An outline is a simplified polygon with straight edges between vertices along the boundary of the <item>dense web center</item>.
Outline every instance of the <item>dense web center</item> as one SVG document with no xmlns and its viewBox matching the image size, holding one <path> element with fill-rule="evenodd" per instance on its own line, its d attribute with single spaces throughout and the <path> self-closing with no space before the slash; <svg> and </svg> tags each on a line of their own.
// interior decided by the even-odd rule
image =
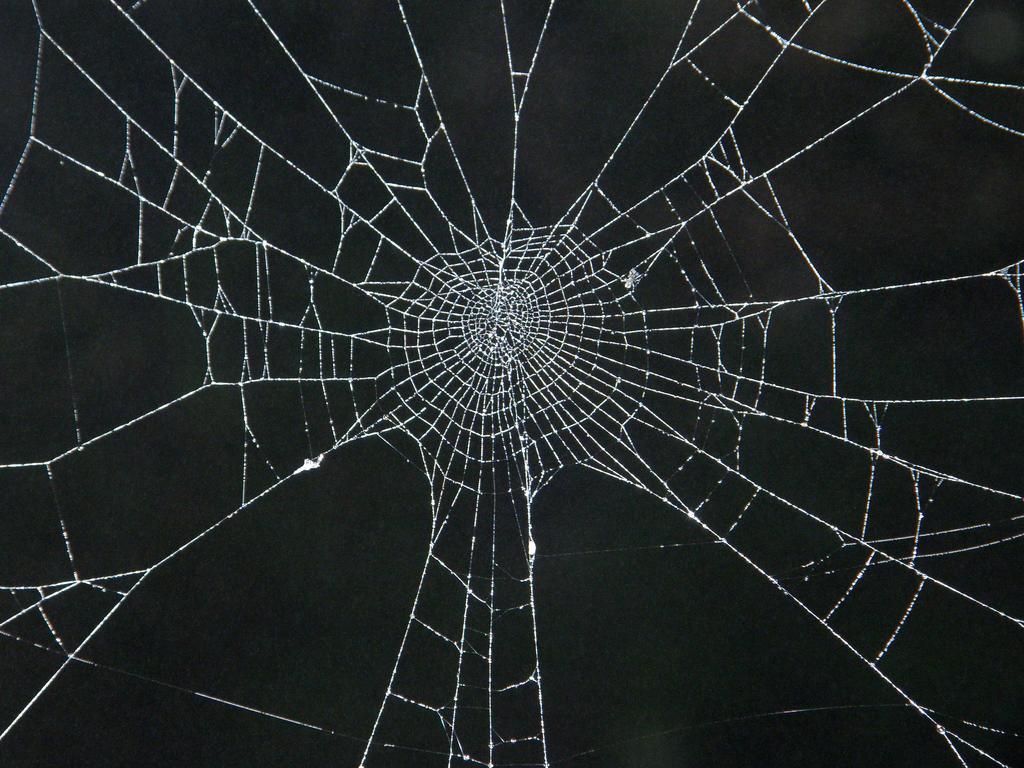
<svg viewBox="0 0 1024 768">
<path fill-rule="evenodd" d="M 525 351 L 535 344 L 540 320 L 541 310 L 536 289 L 530 282 L 518 279 L 506 280 L 500 277 L 495 284 L 481 286 L 471 300 L 462 320 L 464 333 L 471 352 L 481 360 L 505 368 L 511 367 Z"/>
<path fill-rule="evenodd" d="M 607 254 L 593 249 L 572 226 L 516 230 L 506 243 L 482 242 L 462 252 L 436 254 L 417 271 L 392 304 L 402 335 L 402 355 L 396 361 L 392 396 L 401 399 L 409 428 L 426 440 L 430 453 L 445 466 L 453 454 L 474 468 L 524 458 L 540 471 L 586 460 L 596 449 L 592 430 L 614 433 L 637 410 L 645 376 L 643 313 L 636 310 L 631 294 L 618 275 L 602 266 Z"/>
</svg>

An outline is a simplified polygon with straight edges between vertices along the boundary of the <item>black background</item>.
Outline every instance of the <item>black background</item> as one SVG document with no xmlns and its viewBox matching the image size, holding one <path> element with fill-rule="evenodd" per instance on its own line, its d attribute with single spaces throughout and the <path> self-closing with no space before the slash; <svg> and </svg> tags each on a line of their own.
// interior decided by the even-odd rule
<svg viewBox="0 0 1024 768">
<path fill-rule="evenodd" d="M 352 442 L 248 506 L 149 575 L 0 743 L 0 763 L 14 766 L 357 765 L 383 696 L 419 576 L 430 523 L 428 491 L 412 440 Z M 562 470 L 539 494 L 533 509 L 538 629 L 550 763 L 569 766 L 922 766 L 958 764 L 934 727 L 809 614 L 704 532 L 649 496 L 578 467 Z M 770 175 L 791 229 L 834 289 L 849 290 L 980 274 L 1021 260 L 1024 139 L 973 118 L 920 82 Z M 83 576 L 147 568 L 240 505 L 246 439 L 237 391 L 212 387 L 50 465 L 0 469 L 2 584 L 47 584 L 70 578 L 57 516 L 63 517 Z M 206 353 L 190 312 L 95 282 L 56 279 L 6 237 L 0 255 L 0 463 L 43 462 L 204 384 Z M 638 3 L 565 3 L 553 12 L 521 117 L 517 200 L 537 226 L 555 221 L 598 172 L 660 75 L 692 8 L 655 1 Z M 850 296 L 840 308 L 838 392 L 857 399 L 944 399 L 1020 395 L 1024 379 L 1021 297 L 1000 277 Z M 220 103 L 314 179 L 335 181 L 348 159 L 346 143 L 242 2 L 184 3 L 150 0 L 133 16 Z M 882 670 L 943 723 L 1011 766 L 1024 763 L 1022 739 L 962 725 L 964 720 L 1012 731 L 1024 722 L 1021 627 L 929 584 Z M 406 6 L 434 93 L 487 225 L 500 232 L 508 206 L 512 137 L 506 52 L 498 3 L 450 3 Z M 884 417 L 887 452 L 1009 495 L 949 486 L 936 499 L 935 528 L 995 521 L 991 540 L 1019 533 L 1023 421 L 1019 401 L 891 405 Z M 132 220 L 89 174 L 34 149 L 15 182 L 0 228 L 71 275 L 87 275 L 135 261 Z M 307 70 L 381 99 L 410 104 L 420 75 L 395 8 L 372 3 L 256 3 Z M 895 89 L 898 81 L 789 51 L 757 92 L 734 129 L 750 170 L 766 171 Z M 45 27 L 121 106 L 162 141 L 170 141 L 169 74 L 144 40 L 103 2 L 39 3 Z M 753 421 L 744 431 L 740 470 L 790 501 L 855 528 L 866 490 L 868 455 L 785 423 Z M 700 77 L 683 67 L 610 166 L 602 186 L 617 200 L 634 201 L 663 184 L 709 149 L 734 112 Z M 45 54 L 36 136 L 114 177 L 124 152 L 122 120 L 51 47 Z M 830 0 L 798 38 L 805 45 L 873 67 L 919 73 L 928 52 L 901 3 Z M 1015 83 L 1024 80 L 1024 16 L 1013 2 L 975 2 L 934 68 L 953 77 Z M 27 138 L 39 31 L 31 4 L 10 0 L 0 11 L 0 179 L 11 179 Z M 740 202 L 719 205 L 719 222 L 755 297 L 771 301 L 819 292 L 791 244 L 762 229 Z M 815 300 L 775 315 L 765 354 L 766 380 L 804 391 L 831 390 L 826 305 Z M 1020 540 L 925 562 L 924 571 L 1010 616 L 1024 615 Z M 323 416 L 305 414 L 324 433 L 306 433 L 297 414 L 299 387 L 250 384 L 247 420 L 283 474 L 330 445 Z M 65 660 L 36 616 L 0 635 L 0 712 L 4 728 Z M 828 545 L 791 510 L 755 507 L 734 541 L 785 584 Z M 303 185 L 283 179 L 257 218 L 284 245 L 320 264 L 334 255 L 329 210 Z M 718 36 L 694 61 L 742 101 L 779 49 L 750 21 L 734 36 Z M 887 636 L 917 586 L 887 572 L 841 633 Z M 81 642 L 112 606 L 111 594 L 80 586 L 51 602 L 50 616 L 67 642 Z M 396 153 L 418 141 L 355 100 L 332 105 L 353 137 Z M 880 470 L 873 513 L 898 536 L 913 531 L 907 471 Z M 1021 92 L 950 87 L 950 92 L 993 120 L 1024 130 Z M 716 515 L 735 517 L 749 495 L 717 493 L 697 463 L 674 480 Z M 531 51 L 547 7 L 507 2 L 513 53 Z M 245 205 L 254 157 L 220 153 L 222 194 Z M 759 20 L 790 34 L 802 20 L 800 3 L 762 2 L 749 9 Z M 642 306 L 688 305 L 693 296 L 654 276 L 636 292 Z M 220 380 L 237 379 L 241 342 L 228 329 L 212 353 Z M 339 328 L 373 327 L 369 308 L 321 299 Z M 706 2 L 692 34 L 700 40 L 736 7 Z M 720 257 L 706 216 L 690 228 L 707 264 Z M 799 423 L 802 402 L 768 396 L 761 407 Z M 304 281 L 274 287 L 278 309 L 305 301 Z M 957 19 L 958 4 L 931 2 L 917 7 L 948 26 Z M 394 765 L 445 764 L 435 755 L 398 749 Z M 715 443 L 701 413 L 667 413 Z M 815 606 L 833 594 L 830 581 L 800 594 Z M 37 598 L 4 591 L 13 613 Z M 158 223 L 146 224 L 154 249 L 167 240 Z M 840 567 L 839 584 L 850 584 L 859 562 Z M 836 414 L 824 405 L 820 427 L 833 432 Z M 270 484 L 253 462 L 251 487 Z M 686 456 L 665 454 L 656 459 L 677 467 Z M 992 764 L 964 747 L 969 765 Z M 661 336 L 664 350 L 689 345 Z"/>
</svg>

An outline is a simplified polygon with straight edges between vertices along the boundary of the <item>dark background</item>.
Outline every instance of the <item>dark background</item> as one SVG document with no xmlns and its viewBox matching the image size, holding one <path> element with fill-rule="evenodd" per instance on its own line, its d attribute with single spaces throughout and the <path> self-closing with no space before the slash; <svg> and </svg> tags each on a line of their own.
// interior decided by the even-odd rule
<svg viewBox="0 0 1024 768">
<path fill-rule="evenodd" d="M 755 175 L 808 148 L 769 176 L 793 233 L 833 288 L 844 291 L 980 274 L 1017 263 L 1009 275 L 851 295 L 842 302 L 837 329 L 839 394 L 862 399 L 935 399 L 945 403 L 889 405 L 881 414 L 886 452 L 987 488 L 922 480 L 934 531 L 983 523 L 980 538 L 946 539 L 948 548 L 1009 539 L 997 545 L 922 561 L 922 570 L 1010 617 L 1024 615 L 1021 569 L 1022 417 L 1019 401 L 952 402 L 959 398 L 1021 395 L 1024 373 L 1020 296 L 1024 139 L 972 117 L 920 81 L 820 145 L 810 144 L 897 88 L 900 80 L 789 51 L 733 127 L 748 169 Z M 384 692 L 420 573 L 430 522 L 428 491 L 411 440 L 352 442 L 261 498 L 149 574 L 0 743 L 0 764 L 14 766 L 357 765 Z M 73 448 L 207 383 L 206 317 L 152 298 L 152 269 L 121 279 L 138 293 L 81 277 L 181 252 L 168 221 L 146 219 L 144 246 L 136 242 L 138 207 L 94 175 L 35 147 L 21 166 L 0 219 L 0 542 L 0 584 L 51 584 L 71 578 L 58 520 L 63 520 L 84 579 L 149 567 L 332 444 L 327 413 L 340 426 L 369 395 L 332 385 L 326 405 L 300 384 L 248 383 L 244 421 L 237 388 L 212 386 L 81 449 Z M 934 727 L 808 613 L 708 535 L 653 498 L 579 467 L 562 470 L 539 494 L 533 510 L 539 647 L 550 763 L 569 766 L 922 766 L 958 764 Z M 551 18 L 520 120 L 517 202 L 536 227 L 555 222 L 599 171 L 662 72 L 692 9 L 684 2 L 558 4 Z M 178 3 L 150 0 L 131 16 L 214 98 L 309 177 L 331 188 L 349 159 L 347 142 L 244 2 Z M 1021 731 L 1022 629 L 1007 618 L 928 584 L 880 669 L 941 723 L 1008 765 L 1024 764 L 1022 738 L 963 724 Z M 506 51 L 498 3 L 410 3 L 406 8 L 435 96 L 488 228 L 501 232 L 508 207 L 512 129 Z M 755 21 L 740 18 L 693 55 L 704 75 L 679 66 L 603 176 L 601 189 L 624 206 L 666 183 L 707 151 L 735 113 L 719 92 L 743 102 L 779 49 Z M 743 476 L 851 531 L 859 527 L 870 464 L 866 451 L 837 443 L 838 404 L 825 400 L 802 430 L 804 398 L 767 390 L 758 407 L 784 420 L 747 420 L 737 461 Z M 687 228 L 693 244 L 636 292 L 643 307 L 688 306 L 705 286 L 680 281 L 707 266 L 723 293 L 716 302 L 775 301 L 820 293 L 793 244 L 738 195 Z M 421 76 L 396 9 L 372 3 L 256 3 L 308 72 L 381 100 L 412 104 Z M 44 28 L 155 141 L 173 141 L 170 67 L 110 3 L 39 2 Z M 124 118 L 47 42 L 32 135 L 116 179 L 124 156 Z M 780 503 L 755 504 L 732 541 L 813 608 L 827 607 L 854 578 L 862 560 L 837 556 L 805 582 L 801 565 L 833 551 L 836 539 Z M 899 2 L 829 1 L 797 38 L 803 45 L 873 68 L 918 74 L 929 54 L 914 20 Z M 958 3 L 917 3 L 921 15 L 956 31 L 931 69 L 949 77 L 1020 84 L 1024 79 L 1024 15 L 1015 3 L 987 0 L 958 22 Z M 251 224 L 271 241 L 329 269 L 337 242 L 337 212 L 292 168 L 269 160 Z M 39 29 L 31 3 L 8 1 L 0 11 L 0 180 L 12 179 L 28 137 Z M 805 392 L 832 391 L 827 304 L 811 300 L 775 312 L 764 350 L 748 346 L 769 382 Z M 220 285 L 239 314 L 269 316 L 301 315 L 308 293 L 305 277 L 275 260 L 271 279 L 226 253 L 215 277 L 198 260 L 190 275 L 189 302 L 213 308 Z M 245 210 L 258 151 L 246 137 L 215 151 L 206 145 L 217 114 L 193 92 L 180 117 L 181 154 L 235 210 Z M 66 659 L 37 612 L 0 634 L 0 711 L 4 728 Z M 870 570 L 837 631 L 857 649 L 878 649 L 910 602 L 917 581 L 892 565 Z M 404 112 L 343 95 L 330 105 L 356 141 L 397 155 L 422 152 L 422 137 Z M 86 639 L 134 577 L 77 586 L 47 602 L 47 616 L 71 647 Z M 870 538 L 912 535 L 916 516 L 910 472 L 884 461 L 875 480 Z M 672 483 L 726 529 L 751 495 L 695 460 Z M 731 419 L 655 401 L 651 405 L 723 457 L 738 443 Z M 1024 131 L 1021 91 L 950 85 L 950 93 L 990 120 Z M 237 381 L 244 351 L 260 346 L 227 316 L 210 344 L 213 381 Z M 513 59 L 528 62 L 547 6 L 506 2 Z M 376 310 L 352 296 L 322 294 L 317 306 L 337 329 L 376 327 Z M 789 36 L 807 16 L 801 3 L 763 2 L 748 9 L 760 23 Z M 136 138 L 140 183 L 166 188 L 167 162 Z M 736 7 L 709 1 L 694 18 L 691 40 L 707 37 Z M 284 332 L 269 341 L 271 364 L 293 372 L 302 355 Z M 410 736 L 392 764 L 444 765 Z M 2 591 L 3 619 L 39 598 L 29 590 Z M 864 407 L 849 415 L 853 443 L 873 444 Z M 199 221 L 205 200 L 194 194 L 172 202 L 188 222 Z M 659 334 L 652 344 L 679 355 L 692 347 L 688 335 Z M 688 458 L 661 445 L 652 460 L 676 468 Z M 958 743 L 969 766 L 995 764 Z M 32 250 L 70 277 L 52 280 Z M 460 186 L 447 179 L 437 193 L 454 202 Z M 737 353 L 739 340 L 724 335 L 725 356 Z M 364 193 L 342 187 L 355 208 Z"/>
</svg>

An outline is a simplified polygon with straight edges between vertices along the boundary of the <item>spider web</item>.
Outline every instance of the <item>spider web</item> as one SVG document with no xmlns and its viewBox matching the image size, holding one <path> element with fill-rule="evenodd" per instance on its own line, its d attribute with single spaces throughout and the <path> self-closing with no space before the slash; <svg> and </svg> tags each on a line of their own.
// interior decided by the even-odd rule
<svg viewBox="0 0 1024 768">
<path fill-rule="evenodd" d="M 568 76 L 557 77 L 591 22 L 561 3 L 430 9 L 415 3 L 324 10 L 345 46 L 326 46 L 301 10 L 257 0 L 184 9 L 155 0 L 64 5 L 40 1 L 10 5 L 10 88 L 26 106 L 0 207 L 5 263 L 0 274 L 5 409 L 0 474 L 10 501 L 0 632 L 15 648 L 0 746 L 54 724 L 36 712 L 77 666 L 126 675 L 246 713 L 352 740 L 356 765 L 547 765 L 590 759 L 658 735 L 650 728 L 573 743 L 545 711 L 545 622 L 538 571 L 550 562 L 708 548 L 725 553 L 786 608 L 798 632 L 817 633 L 870 679 L 878 703 L 810 704 L 800 710 L 728 712 L 722 722 L 876 705 L 906 711 L 950 765 L 1018 765 L 1022 610 L 1018 567 L 1024 527 L 1019 451 L 1023 318 L 1017 172 L 1023 136 L 1020 9 L 983 2 L 693 2 L 668 12 L 611 11 L 612 26 L 632 24 L 615 62 L 596 72 L 610 106 L 600 127 L 573 125 L 583 151 L 555 141 L 554 105 L 581 99 Z M 109 661 L 96 646 L 117 641 L 116 618 L 179 560 L 299 482 L 314 482 L 370 439 L 382 442 L 425 477 L 430 518 L 413 595 L 406 595 L 395 647 L 379 642 L 388 673 L 359 732 Z M 678 520 L 673 533 L 560 548 L 540 534 L 545 497 L 574 467 L 621 484 Z M 17 653 L 30 648 L 46 660 L 20 678 Z M 892 197 L 863 167 L 914 191 Z M 644 529 L 640 512 L 621 511 L 621 526 Z M 864 157 L 872 140 L 893 154 Z"/>
</svg>

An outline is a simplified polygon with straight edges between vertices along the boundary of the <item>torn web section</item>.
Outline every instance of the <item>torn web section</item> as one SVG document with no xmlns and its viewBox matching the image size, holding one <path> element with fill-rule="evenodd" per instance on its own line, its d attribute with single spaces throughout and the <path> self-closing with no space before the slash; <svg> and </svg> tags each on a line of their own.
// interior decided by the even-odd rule
<svg viewBox="0 0 1024 768">
<path fill-rule="evenodd" d="M 545 764 L 540 675 L 535 646 L 535 617 L 532 600 L 532 560 L 528 553 L 528 517 L 522 495 L 517 504 L 508 490 L 486 491 L 480 496 L 450 483 L 439 500 L 445 505 L 435 509 L 429 552 L 393 673 L 363 759 L 363 765 L 441 764 Z"/>
</svg>

